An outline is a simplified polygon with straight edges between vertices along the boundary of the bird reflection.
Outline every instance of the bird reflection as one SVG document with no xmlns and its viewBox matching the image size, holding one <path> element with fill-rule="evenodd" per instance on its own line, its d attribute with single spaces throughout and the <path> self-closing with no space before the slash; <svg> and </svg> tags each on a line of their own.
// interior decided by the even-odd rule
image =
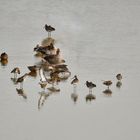
<svg viewBox="0 0 140 140">
<path fill-rule="evenodd" d="M 27 99 L 27 95 L 25 93 L 23 89 L 20 89 L 16 88 L 16 90 L 19 96 L 21 96 L 25 99 Z"/>
<path fill-rule="evenodd" d="M 17 79 L 17 78 L 11 78 L 11 80 L 16 86 L 17 82 L 16 83 Z"/>
<path fill-rule="evenodd" d="M 86 101 L 86 102 L 91 101 L 96 99 L 96 96 L 91 93 L 90 93 L 85 97 Z"/>
<path fill-rule="evenodd" d="M 72 99 L 74 103 L 76 103 L 78 98 L 78 94 L 76 93 L 72 93 L 71 95 L 71 99 Z"/>
<path fill-rule="evenodd" d="M 39 93 L 40 95 L 38 102 L 38 109 L 42 109 L 41 108 L 44 104 L 46 100 L 51 94 L 51 92 L 47 93 L 43 91 Z"/>
<path fill-rule="evenodd" d="M 116 84 L 117 89 L 118 88 L 121 88 L 122 84 L 121 80 L 120 82 L 119 80 Z"/>
<path fill-rule="evenodd" d="M 112 96 L 112 91 L 110 89 L 106 89 L 103 91 L 104 95 L 108 96 Z"/>
<path fill-rule="evenodd" d="M 1 60 L 0 62 L 2 66 L 6 66 L 8 64 L 8 60 Z"/>
</svg>

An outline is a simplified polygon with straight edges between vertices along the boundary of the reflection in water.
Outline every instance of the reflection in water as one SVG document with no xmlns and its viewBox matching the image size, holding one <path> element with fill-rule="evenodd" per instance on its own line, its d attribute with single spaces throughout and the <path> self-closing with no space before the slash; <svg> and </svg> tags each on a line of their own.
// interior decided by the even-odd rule
<svg viewBox="0 0 140 140">
<path fill-rule="evenodd" d="M 90 93 L 85 97 L 87 103 L 87 101 L 90 101 L 97 99 L 96 98 L 96 96 Z"/>
<path fill-rule="evenodd" d="M 2 66 L 6 66 L 8 64 L 8 60 L 1 60 L 0 62 Z"/>
<path fill-rule="evenodd" d="M 46 88 L 52 92 L 60 92 L 60 89 L 52 86 L 53 87 Z"/>
<path fill-rule="evenodd" d="M 19 96 L 21 96 L 25 99 L 27 99 L 27 95 L 25 93 L 23 89 L 17 89 L 16 87 L 16 90 Z"/>
<path fill-rule="evenodd" d="M 104 90 L 103 92 L 106 96 L 111 97 L 112 95 L 112 91 L 109 89 Z"/>
<path fill-rule="evenodd" d="M 122 84 L 121 80 L 120 82 L 119 80 L 116 84 L 117 89 L 118 88 L 121 88 Z"/>
<path fill-rule="evenodd" d="M 12 83 L 16 85 L 17 83 L 17 78 L 11 78 L 11 81 L 14 82 Z"/>
<path fill-rule="evenodd" d="M 43 91 L 39 93 L 40 95 L 38 102 L 38 109 L 42 109 L 41 108 L 44 104 L 46 100 L 51 94 L 51 92 L 47 93 Z"/>
<path fill-rule="evenodd" d="M 76 93 L 72 93 L 71 95 L 71 99 L 75 102 L 73 103 L 76 103 L 78 98 L 78 94 Z"/>
</svg>

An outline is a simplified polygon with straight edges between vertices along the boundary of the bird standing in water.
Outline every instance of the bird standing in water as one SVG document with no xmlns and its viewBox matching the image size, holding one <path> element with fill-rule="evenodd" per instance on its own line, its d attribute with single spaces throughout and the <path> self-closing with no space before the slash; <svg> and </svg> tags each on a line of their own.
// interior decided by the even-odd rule
<svg viewBox="0 0 140 140">
<path fill-rule="evenodd" d="M 117 80 L 118 80 L 116 84 L 116 87 L 121 88 L 122 84 L 121 79 L 122 81 L 122 73 L 121 75 L 120 73 L 116 75 Z"/>
<path fill-rule="evenodd" d="M 5 53 L 2 53 L 0 57 L 1 59 L 1 61 L 8 60 L 8 54 L 4 52 Z"/>
<path fill-rule="evenodd" d="M 14 79 L 17 79 L 17 74 L 20 74 L 20 69 L 17 67 L 15 68 L 10 72 L 14 74 Z"/>
<path fill-rule="evenodd" d="M 73 90 L 75 94 L 76 92 L 76 88 L 79 81 L 79 80 L 76 75 L 72 78 L 73 80 L 72 79 L 71 83 L 73 86 Z"/>
<path fill-rule="evenodd" d="M 108 87 L 109 90 L 109 86 L 112 85 L 112 81 L 108 80 L 109 81 L 105 81 L 102 83 Z"/>
<path fill-rule="evenodd" d="M 120 81 L 122 80 L 122 75 L 120 73 L 116 75 L 117 80 Z"/>
<path fill-rule="evenodd" d="M 86 85 L 89 89 L 89 93 L 92 93 L 92 88 L 96 87 L 96 85 L 94 83 L 86 81 Z"/>
<path fill-rule="evenodd" d="M 45 29 L 48 33 L 48 38 L 51 37 L 51 32 L 56 30 L 55 29 L 55 28 L 50 25 L 45 24 L 44 29 L 45 27 Z"/>
<path fill-rule="evenodd" d="M 20 83 L 20 89 L 23 89 L 23 83 L 25 79 L 28 75 L 26 72 L 25 74 L 17 79 L 16 83 Z"/>
</svg>

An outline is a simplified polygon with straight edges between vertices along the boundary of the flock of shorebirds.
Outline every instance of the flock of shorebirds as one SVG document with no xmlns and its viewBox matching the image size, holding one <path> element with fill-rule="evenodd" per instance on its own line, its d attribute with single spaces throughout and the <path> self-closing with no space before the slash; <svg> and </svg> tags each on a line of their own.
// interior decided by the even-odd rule
<svg viewBox="0 0 140 140">
<path fill-rule="evenodd" d="M 36 52 L 35 56 L 39 58 L 41 60 L 39 62 L 32 66 L 28 66 L 29 72 L 24 74 L 24 75 L 19 77 L 17 76 L 21 73 L 19 67 L 15 67 L 11 72 L 14 76 L 10 79 L 15 83 L 13 84 L 19 84 L 19 88 L 16 88 L 17 93 L 22 96 L 23 96 L 26 100 L 27 96 L 24 92 L 23 88 L 23 84 L 26 78 L 27 77 L 31 76 L 32 77 L 36 77 L 38 74 L 40 78 L 39 84 L 42 90 L 40 93 L 40 97 L 38 101 L 38 106 L 39 110 L 40 108 L 44 103 L 48 96 L 49 97 L 52 93 L 56 92 L 60 92 L 60 88 L 58 86 L 59 82 L 67 80 L 71 75 L 71 73 L 65 63 L 65 61 L 60 54 L 61 52 L 59 48 L 54 47 L 55 41 L 51 36 L 51 32 L 56 30 L 55 29 L 55 28 L 51 26 L 46 24 L 44 27 L 45 29 L 48 33 L 48 37 L 44 39 L 41 43 L 41 45 L 37 44 L 34 50 Z M 95 86 L 97 85 L 92 82 L 86 81 L 85 84 L 89 90 L 89 94 L 85 97 L 86 101 L 90 101 L 96 99 L 96 97 L 92 92 L 93 88 L 97 87 Z M 71 83 L 73 86 L 73 92 L 71 95 L 72 100 L 75 102 L 77 101 L 78 97 L 77 91 L 76 91 L 79 81 L 78 77 L 75 75 L 72 79 Z M 102 92 L 106 94 L 107 95 L 111 95 L 112 91 L 110 89 L 111 84 L 112 86 L 112 81 L 110 80 L 106 80 L 108 81 L 103 81 L 103 84 L 107 86 L 107 89 Z M 1 54 L 0 59 L 2 65 L 6 65 L 8 62 L 8 56 L 5 52 Z M 118 73 L 120 74 L 115 75 L 118 81 L 116 85 L 119 89 L 120 88 L 122 84 L 121 79 L 122 81 L 122 74 Z"/>
</svg>

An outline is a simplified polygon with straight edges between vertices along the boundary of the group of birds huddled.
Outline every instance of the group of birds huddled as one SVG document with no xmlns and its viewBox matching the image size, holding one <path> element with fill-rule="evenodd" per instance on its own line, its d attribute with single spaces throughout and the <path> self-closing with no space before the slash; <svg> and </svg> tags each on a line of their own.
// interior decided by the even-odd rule
<svg viewBox="0 0 140 140">
<path fill-rule="evenodd" d="M 37 62 L 33 65 L 32 66 L 28 66 L 29 72 L 28 72 L 23 75 L 18 77 L 18 76 L 21 72 L 19 67 L 16 67 L 10 72 L 13 73 L 13 77 L 11 79 L 14 83 L 15 84 L 19 84 L 19 88 L 16 88 L 17 91 L 19 95 L 23 96 L 24 98 L 28 98 L 27 97 L 24 92 L 23 88 L 23 84 L 26 78 L 29 77 L 35 77 L 39 76 L 40 78 L 40 79 L 38 83 L 40 87 L 42 90 L 40 93 L 40 97 L 38 103 L 38 108 L 40 108 L 44 103 L 47 97 L 54 93 L 60 92 L 59 83 L 68 79 L 71 75 L 71 73 L 68 68 L 67 64 L 65 64 L 65 60 L 62 57 L 61 53 L 60 48 L 57 48 L 53 45 L 55 45 L 55 38 L 54 40 L 51 36 L 51 32 L 56 30 L 51 26 L 46 24 L 44 27 L 45 29 L 48 33 L 48 37 L 42 40 L 41 45 L 37 44 L 35 48 L 33 50 L 35 53 L 35 58 L 36 56 L 39 60 L 39 62 Z"/>
<path fill-rule="evenodd" d="M 11 72 L 14 76 L 10 79 L 12 80 L 14 84 L 19 84 L 19 88 L 16 88 L 17 93 L 24 98 L 27 99 L 27 95 L 25 93 L 23 89 L 23 84 L 26 78 L 29 77 L 37 77 L 39 74 L 40 79 L 38 83 L 41 86 L 39 87 L 43 90 L 40 93 L 40 97 L 38 101 L 38 109 L 40 109 L 42 105 L 43 106 L 45 101 L 52 93 L 56 93 L 60 92 L 59 83 L 68 79 L 71 75 L 71 73 L 65 63 L 65 60 L 62 58 L 60 48 L 57 48 L 53 45 L 55 45 L 55 41 L 56 40 L 51 37 L 51 32 L 56 30 L 55 29 L 55 28 L 50 25 L 45 24 L 47 25 L 43 26 L 48 33 L 48 37 L 44 39 L 41 43 L 41 45 L 37 44 L 35 48 L 33 49 L 35 53 L 35 57 L 39 58 L 40 61 L 31 66 L 27 66 L 29 72 L 28 72 L 21 76 L 17 76 L 20 75 L 21 71 L 19 67 L 15 67 Z M 73 91 L 71 95 L 72 100 L 73 100 L 75 104 L 78 98 L 77 89 L 77 88 L 79 81 L 79 80 L 76 74 L 72 79 L 71 84 L 72 86 L 73 84 Z M 86 81 L 85 84 L 89 90 L 89 94 L 85 97 L 86 101 L 90 101 L 96 99 L 96 97 L 92 92 L 93 88 L 97 87 L 95 86 L 97 85 L 92 82 Z M 112 95 L 112 91 L 110 89 L 111 84 L 112 86 L 112 81 L 110 80 L 106 80 L 108 81 L 103 81 L 103 84 L 107 86 L 107 89 L 103 92 L 108 95 Z M 7 61 L 8 63 L 8 56 L 6 53 L 2 53 L 0 57 L 1 62 L 4 61 L 3 65 L 4 63 L 5 65 Z M 117 73 L 116 77 L 118 81 L 116 85 L 116 86 L 120 88 L 122 84 L 121 79 L 122 81 L 122 75 Z"/>
</svg>

